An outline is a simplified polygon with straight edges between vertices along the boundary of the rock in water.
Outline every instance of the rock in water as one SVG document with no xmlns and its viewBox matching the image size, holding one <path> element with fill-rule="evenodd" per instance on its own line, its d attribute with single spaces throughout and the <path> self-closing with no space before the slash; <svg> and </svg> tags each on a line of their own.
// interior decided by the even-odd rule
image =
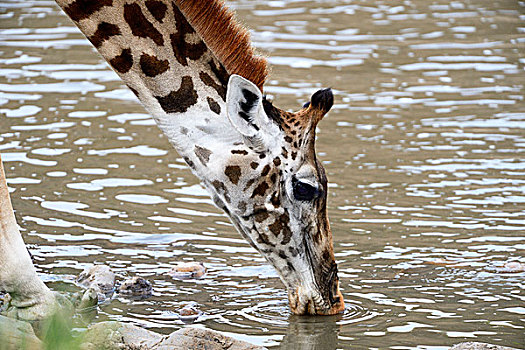
<svg viewBox="0 0 525 350">
<path fill-rule="evenodd" d="M 196 304 L 190 304 L 183 307 L 183 308 L 179 310 L 179 318 L 182 322 L 187 324 L 195 322 L 195 321 L 204 313 L 198 309 Z"/>
<path fill-rule="evenodd" d="M 101 301 L 109 297 L 113 294 L 115 287 L 115 274 L 108 266 L 104 265 L 94 265 L 85 269 L 79 275 L 76 281 L 79 285 L 88 288 L 92 288 L 98 292 L 99 298 Z"/>
<path fill-rule="evenodd" d="M 486 343 L 474 342 L 467 342 L 463 343 L 460 343 L 453 346 L 450 350 L 519 350 L 515 348 L 514 348 L 496 345 Z"/>
<path fill-rule="evenodd" d="M 119 294 L 126 295 L 136 297 L 147 297 L 151 296 L 152 292 L 152 284 L 148 281 L 141 277 L 136 276 L 131 278 L 126 279 L 118 288 Z"/>
<path fill-rule="evenodd" d="M 510 261 L 503 264 L 505 265 L 499 266 L 491 266 L 487 267 L 487 270 L 491 272 L 498 273 L 520 273 L 525 272 L 525 263 L 523 263 L 516 261 Z"/>
<path fill-rule="evenodd" d="M 204 276 L 206 272 L 206 268 L 202 263 L 196 262 L 177 262 L 175 265 L 168 273 L 171 277 L 178 279 L 185 279 L 200 278 Z"/>
<path fill-rule="evenodd" d="M 82 312 L 88 310 L 97 306 L 98 302 L 98 291 L 92 288 L 88 288 L 83 294 L 77 306 L 77 311 Z"/>
</svg>

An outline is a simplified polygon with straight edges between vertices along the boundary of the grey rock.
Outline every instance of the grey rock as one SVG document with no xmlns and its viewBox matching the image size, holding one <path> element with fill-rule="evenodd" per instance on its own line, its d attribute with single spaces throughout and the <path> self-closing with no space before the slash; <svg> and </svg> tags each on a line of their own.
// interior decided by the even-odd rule
<svg viewBox="0 0 525 350">
<path fill-rule="evenodd" d="M 82 350 L 110 350 L 133 349 L 156 349 L 156 346 L 166 337 L 131 324 L 114 321 L 107 321 L 98 323 L 90 327 L 85 334 L 82 346 Z"/>
<path fill-rule="evenodd" d="M 118 289 L 119 293 L 123 295 L 131 296 L 136 297 L 146 297 L 151 296 L 152 292 L 152 284 L 148 281 L 141 277 L 135 276 L 136 277 L 129 278 L 122 282 Z"/>
<path fill-rule="evenodd" d="M 82 350 L 119 350 L 124 349 L 157 350 L 186 350 L 190 349 L 223 350 L 263 350 L 264 348 L 226 336 L 218 332 L 205 329 L 191 328 L 185 328 L 172 333 L 167 337 L 131 324 L 112 321 L 98 323 L 89 328 L 85 335 Z"/>
<path fill-rule="evenodd" d="M 463 342 L 465 343 L 460 343 L 453 346 L 450 350 L 519 350 L 515 348 L 514 348 L 496 345 L 486 343 L 474 342 Z"/>
<path fill-rule="evenodd" d="M 92 288 L 88 288 L 82 295 L 77 306 L 77 311 L 81 311 L 88 310 L 97 306 L 98 302 L 98 295 L 97 290 L 96 290 Z"/>
<path fill-rule="evenodd" d="M 166 339 L 155 348 L 155 350 L 185 350 L 189 349 L 224 350 L 262 350 L 267 348 L 258 346 L 226 336 L 218 332 L 205 329 L 195 328 L 184 328 L 170 334 L 167 339 Z"/>
<path fill-rule="evenodd" d="M 97 292 L 101 301 L 113 294 L 115 287 L 115 274 L 108 266 L 104 265 L 93 265 L 83 270 L 79 275 L 76 282 L 81 286 L 88 288 L 92 288 L 97 291 Z"/>
<path fill-rule="evenodd" d="M 28 350 L 40 350 L 44 348 L 42 343 L 36 336 L 30 323 L 23 321 L 16 320 L 11 318 L 0 315 L 0 339 L 2 340 L 0 346 L 4 350 L 17 350 L 21 349 Z"/>
</svg>

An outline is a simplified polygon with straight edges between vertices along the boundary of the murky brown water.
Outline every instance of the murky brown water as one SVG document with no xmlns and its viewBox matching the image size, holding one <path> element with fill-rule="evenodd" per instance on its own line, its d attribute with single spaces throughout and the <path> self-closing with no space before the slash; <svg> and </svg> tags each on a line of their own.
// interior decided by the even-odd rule
<svg viewBox="0 0 525 350">
<path fill-rule="evenodd" d="M 512 1 L 323 1 L 235 1 L 240 18 L 252 28 L 255 45 L 269 54 L 274 69 L 266 90 L 280 107 L 296 109 L 319 87 L 331 86 L 338 94 L 335 108 L 320 126 L 317 145 L 331 182 L 329 208 L 343 292 L 348 306 L 346 314 L 335 317 L 291 317 L 282 285 L 270 266 L 237 234 L 225 216 L 212 205 L 205 192 L 139 104 L 52 1 L 1 1 L 0 6 L 0 144 L 18 220 L 42 275 L 54 289 L 65 289 L 82 268 L 94 262 L 110 264 L 121 276 L 140 275 L 154 282 L 154 297 L 137 302 L 122 297 L 102 306 L 97 319 L 128 320 L 166 333 L 184 326 L 173 312 L 188 301 L 197 301 L 205 314 L 196 324 L 262 345 L 286 349 L 387 348 L 446 349 L 450 344 L 471 340 L 525 348 L 525 273 L 501 273 L 504 263 L 525 261 L 525 106 L 523 93 L 525 54 L 525 3 Z M 203 261 L 210 271 L 202 280 L 178 282 L 163 274 L 177 260 Z"/>
</svg>

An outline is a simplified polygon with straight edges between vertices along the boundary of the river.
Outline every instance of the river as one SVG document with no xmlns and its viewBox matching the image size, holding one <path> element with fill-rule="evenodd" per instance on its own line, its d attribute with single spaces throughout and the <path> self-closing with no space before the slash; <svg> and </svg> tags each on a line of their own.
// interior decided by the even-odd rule
<svg viewBox="0 0 525 350">
<path fill-rule="evenodd" d="M 341 285 L 347 308 L 344 314 L 332 317 L 298 317 L 290 314 L 283 285 L 270 265 L 238 235 L 226 216 L 212 205 L 210 198 L 140 104 L 53 1 L 0 1 L 0 146 L 18 222 L 42 277 L 53 290 L 73 290 L 73 280 L 83 268 L 97 262 L 110 265 L 120 278 L 139 275 L 153 282 L 154 296 L 140 301 L 119 296 L 101 306 L 96 320 L 124 320 L 167 334 L 184 326 L 175 311 L 188 302 L 196 302 L 204 313 L 193 326 L 212 329 L 274 349 L 443 349 L 462 341 L 476 341 L 525 348 L 525 273 L 511 268 L 525 264 L 525 69 L 525 3 L 521 1 L 428 0 L 382 1 L 360 0 L 229 1 L 241 21 L 251 28 L 254 45 L 269 58 L 272 70 L 265 92 L 281 108 L 296 110 L 320 87 L 332 87 L 336 97 L 334 108 L 318 127 L 317 151 L 330 180 L 328 206 Z M 178 282 L 165 274 L 175 261 L 200 261 L 209 269 L 205 278 Z"/>
</svg>

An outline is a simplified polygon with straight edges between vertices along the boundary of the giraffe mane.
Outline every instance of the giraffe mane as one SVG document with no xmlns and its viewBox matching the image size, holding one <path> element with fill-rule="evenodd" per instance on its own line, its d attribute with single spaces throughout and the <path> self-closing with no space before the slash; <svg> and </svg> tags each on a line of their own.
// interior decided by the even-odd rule
<svg viewBox="0 0 525 350">
<path fill-rule="evenodd" d="M 229 74 L 237 74 L 251 81 L 262 91 L 268 74 L 268 67 L 266 58 L 256 54 L 255 50 L 251 45 L 249 32 L 234 18 L 233 12 L 228 9 L 222 0 L 212 0 L 208 1 L 196 0 L 176 0 L 175 2 L 190 24 L 225 68 Z"/>
</svg>

